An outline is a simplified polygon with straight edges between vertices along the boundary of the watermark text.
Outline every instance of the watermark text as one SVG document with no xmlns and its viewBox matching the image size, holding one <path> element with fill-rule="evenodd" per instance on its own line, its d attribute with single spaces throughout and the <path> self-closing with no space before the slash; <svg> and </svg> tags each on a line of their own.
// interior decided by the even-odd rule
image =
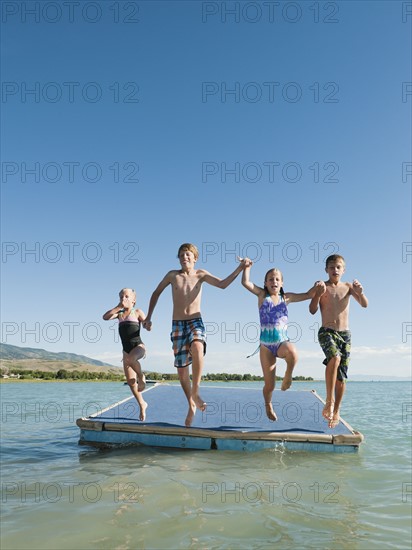
<svg viewBox="0 0 412 550">
<path fill-rule="evenodd" d="M 56 242 L 52 241 L 43 243 L 38 241 L 32 242 L 22 241 L 24 242 L 6 241 L 2 243 L 1 257 L 2 263 L 53 263 L 64 262 L 73 263 L 77 262 L 96 263 L 103 261 L 111 261 L 114 263 L 139 263 L 138 255 L 140 247 L 138 243 L 134 242 L 130 242 L 122 243 L 116 242 L 103 245 L 97 242 L 89 242 L 83 243 L 75 241 Z"/>
<path fill-rule="evenodd" d="M 203 81 L 201 88 L 201 99 L 202 103 L 229 103 L 233 104 L 246 103 L 259 103 L 261 102 L 271 104 L 281 102 L 296 104 L 302 101 L 309 101 L 314 103 L 337 104 L 340 100 L 339 96 L 340 88 L 338 83 L 333 81 L 323 82 L 313 82 L 309 84 L 304 84 L 294 81 L 287 82 L 271 81 L 259 82 L 253 81 L 245 82 L 233 81 L 229 82 L 223 81 L 219 82 L 215 81 Z"/>
<path fill-rule="evenodd" d="M 206 482 L 202 483 L 202 502 L 206 503 L 212 501 L 226 503 L 238 503 L 243 502 L 252 503 L 256 503 L 260 501 L 265 501 L 272 504 L 295 503 L 309 496 L 315 504 L 321 502 L 330 504 L 339 502 L 337 496 L 339 492 L 339 486 L 334 482 L 315 482 L 305 487 L 301 483 L 293 482 L 282 482 L 278 481 L 268 482 L 251 482 L 245 483 L 241 481 L 233 482 Z"/>
<path fill-rule="evenodd" d="M 293 1 L 281 2 L 273 0 L 266 0 L 262 2 L 254 1 L 243 2 L 237 1 L 206 1 L 202 2 L 201 14 L 203 23 L 210 23 L 235 24 L 244 23 L 248 24 L 269 23 L 276 24 L 281 22 L 295 24 L 304 21 L 309 21 L 313 23 L 317 23 L 334 24 L 339 23 L 339 3 L 330 1 L 324 2 L 299 2 Z"/>
<path fill-rule="evenodd" d="M 139 23 L 139 14 L 140 8 L 138 3 L 134 1 L 117 1 L 113 2 L 101 1 L 34 1 L 29 0 L 25 1 L 5 1 L 1 2 L 1 19 L 3 24 L 11 23 L 34 24 L 82 23 L 93 24 L 104 22 L 131 24 Z"/>
<path fill-rule="evenodd" d="M 132 482 L 122 483 L 116 482 L 109 486 L 103 487 L 99 482 L 52 482 L 44 483 L 34 482 L 30 483 L 26 482 L 17 482 L 10 481 L 1 483 L 2 503 L 12 502 L 29 503 L 55 503 L 60 502 L 77 503 L 81 501 L 88 503 L 96 503 L 108 497 L 116 503 L 120 502 L 125 503 L 137 503 L 141 502 L 140 489 L 136 483 Z"/>
<path fill-rule="evenodd" d="M 272 263 L 281 259 L 288 263 L 296 263 L 300 261 L 309 259 L 315 263 L 324 262 L 328 256 L 339 252 L 339 245 L 335 242 L 328 242 L 324 243 L 314 242 L 303 246 L 299 243 L 294 241 L 283 243 L 275 241 L 269 241 L 260 243 L 252 241 L 246 243 L 236 242 L 217 242 L 209 241 L 202 243 L 201 248 L 200 255 L 202 263 L 207 263 L 213 257 L 218 257 L 222 263 L 231 262 L 236 261 L 237 257 L 248 257 L 255 263 L 262 260 L 266 262 Z"/>
<path fill-rule="evenodd" d="M 312 183 L 339 183 L 338 173 L 340 168 L 338 163 L 334 161 L 322 162 L 316 161 L 312 163 L 303 165 L 299 162 L 293 161 L 284 162 L 274 161 L 266 161 L 260 162 L 252 161 L 245 163 L 237 161 L 231 162 L 204 161 L 201 168 L 202 183 L 283 183 L 297 183 L 303 180 Z"/>
<path fill-rule="evenodd" d="M 139 179 L 138 175 L 140 168 L 138 163 L 133 161 L 120 162 L 116 161 L 110 163 L 104 164 L 93 161 L 82 162 L 69 160 L 60 162 L 52 161 L 40 163 L 41 162 L 25 162 L 3 161 L 1 164 L 1 182 L 7 184 L 14 184 L 19 183 L 23 184 L 44 183 L 58 184 L 63 183 L 96 183 L 102 181 L 106 183 L 139 183 Z"/>
<path fill-rule="evenodd" d="M 51 104 L 62 103 L 73 104 L 77 102 L 93 104 L 100 102 L 104 102 L 128 104 L 135 104 L 139 103 L 140 88 L 138 83 L 131 81 L 122 83 L 116 82 L 105 84 L 94 81 L 87 82 L 73 81 L 68 81 L 60 82 L 54 81 L 42 82 L 36 81 L 32 82 L 20 81 L 4 81 L 1 85 L 1 103 L 8 103 L 36 104 L 45 103 Z"/>
</svg>

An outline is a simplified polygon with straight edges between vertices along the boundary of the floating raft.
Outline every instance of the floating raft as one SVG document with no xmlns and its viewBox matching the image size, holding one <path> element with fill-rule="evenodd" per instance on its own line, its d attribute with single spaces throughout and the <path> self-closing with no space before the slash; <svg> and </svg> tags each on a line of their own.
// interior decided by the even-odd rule
<svg viewBox="0 0 412 550">
<path fill-rule="evenodd" d="M 261 389 L 201 386 L 201 396 L 207 403 L 206 412 L 197 411 L 191 427 L 186 429 L 184 423 L 188 408 L 186 399 L 180 385 L 157 384 L 142 393 L 148 406 L 145 422 L 139 421 L 139 409 L 136 399 L 132 396 L 88 417 L 76 420 L 81 431 L 79 443 L 102 447 L 133 444 L 141 444 L 151 446 L 211 450 L 259 451 L 265 449 L 285 448 L 296 451 L 307 451 L 345 453 L 357 451 L 364 436 L 355 430 L 342 419 L 334 429 L 329 428 L 322 414 L 324 402 L 315 391 L 275 390 L 272 401 L 278 420 L 274 423 L 267 418 Z"/>
</svg>

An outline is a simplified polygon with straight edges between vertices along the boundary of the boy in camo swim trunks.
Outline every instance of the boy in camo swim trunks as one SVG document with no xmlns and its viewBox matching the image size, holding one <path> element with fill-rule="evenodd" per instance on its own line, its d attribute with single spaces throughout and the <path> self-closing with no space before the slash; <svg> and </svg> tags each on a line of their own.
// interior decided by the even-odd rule
<svg viewBox="0 0 412 550">
<path fill-rule="evenodd" d="M 148 312 L 144 325 L 147 330 L 151 330 L 151 317 L 160 295 L 169 284 L 172 288 L 173 312 L 173 320 L 171 336 L 175 358 L 175 365 L 178 370 L 179 380 L 188 402 L 189 407 L 185 422 L 186 427 L 190 427 L 197 408 L 204 411 L 206 406 L 199 394 L 199 388 L 203 366 L 203 357 L 206 351 L 206 337 L 200 311 L 202 284 L 207 283 L 213 286 L 224 289 L 231 284 L 244 268 L 245 263 L 243 259 L 240 264 L 229 276 L 222 280 L 202 269 L 196 269 L 195 264 L 198 258 L 198 251 L 195 245 L 188 243 L 183 243 L 177 252 L 182 269 L 169 271 L 152 294 L 149 304 Z M 189 366 L 192 362 L 192 383 L 189 374 Z"/>
<path fill-rule="evenodd" d="M 327 281 L 316 287 L 316 292 L 309 305 L 309 309 L 312 314 L 316 313 L 319 306 L 321 311 L 322 325 L 318 333 L 318 340 L 326 357 L 323 362 L 326 366 L 325 374 L 326 388 L 326 403 L 322 413 L 330 428 L 336 427 L 340 419 L 340 407 L 345 389 L 345 382 L 350 355 L 351 341 L 351 334 L 349 328 L 349 303 L 351 295 L 363 307 L 368 307 L 368 300 L 364 294 L 362 284 L 355 279 L 352 283 L 341 282 L 341 278 L 345 271 L 345 262 L 343 257 L 339 255 L 332 255 L 327 258 L 325 270 L 329 277 Z"/>
</svg>

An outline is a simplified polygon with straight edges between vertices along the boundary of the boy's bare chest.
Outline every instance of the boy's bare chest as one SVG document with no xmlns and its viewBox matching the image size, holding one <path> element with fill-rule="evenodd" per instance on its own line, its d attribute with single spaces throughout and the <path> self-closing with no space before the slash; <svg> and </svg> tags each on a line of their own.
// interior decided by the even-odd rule
<svg viewBox="0 0 412 550">
<path fill-rule="evenodd" d="M 323 301 L 335 304 L 343 301 L 347 301 L 349 297 L 349 292 L 347 287 L 345 286 L 340 287 L 328 286 L 326 292 L 324 296 L 325 300 Z"/>
<path fill-rule="evenodd" d="M 200 289 L 200 282 L 198 277 L 194 276 L 184 276 L 180 275 L 176 277 L 176 278 L 174 287 L 176 291 L 183 294 L 187 294 L 191 293 L 195 290 Z"/>
</svg>

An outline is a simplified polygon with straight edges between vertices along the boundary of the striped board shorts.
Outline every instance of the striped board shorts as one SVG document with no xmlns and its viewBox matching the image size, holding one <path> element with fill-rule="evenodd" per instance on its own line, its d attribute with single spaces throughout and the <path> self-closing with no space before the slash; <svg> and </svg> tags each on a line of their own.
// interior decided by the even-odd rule
<svg viewBox="0 0 412 550">
<path fill-rule="evenodd" d="M 206 337 L 205 328 L 201 317 L 193 319 L 185 320 L 173 320 L 172 325 L 171 340 L 173 344 L 173 350 L 175 358 L 174 366 L 178 368 L 186 367 L 192 363 L 192 359 L 190 349 L 192 342 L 196 340 L 202 341 L 204 346 L 204 356 L 206 353 Z"/>
</svg>

